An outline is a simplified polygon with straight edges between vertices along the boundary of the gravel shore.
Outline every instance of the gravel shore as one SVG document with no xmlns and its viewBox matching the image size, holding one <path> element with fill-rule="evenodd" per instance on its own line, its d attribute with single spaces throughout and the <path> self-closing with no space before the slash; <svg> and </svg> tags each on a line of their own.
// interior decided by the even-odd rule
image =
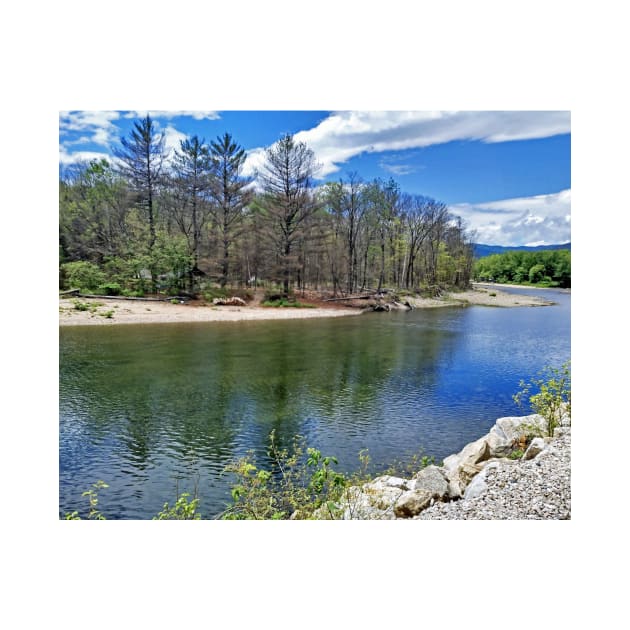
<svg viewBox="0 0 630 630">
<path fill-rule="evenodd" d="M 514 461 L 506 460 L 498 462 L 487 471 L 486 476 L 487 490 L 478 497 L 445 503 L 437 503 L 414 518 L 421 520 L 569 520 L 571 516 L 571 431 L 567 426 L 561 436 L 553 440 L 549 447 L 532 460 L 526 461 Z"/>
</svg>

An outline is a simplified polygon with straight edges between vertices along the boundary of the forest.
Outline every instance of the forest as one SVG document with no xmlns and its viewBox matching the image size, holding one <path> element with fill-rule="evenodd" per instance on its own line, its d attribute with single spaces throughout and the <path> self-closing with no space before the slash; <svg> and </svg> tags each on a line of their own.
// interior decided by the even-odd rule
<svg viewBox="0 0 630 630">
<path fill-rule="evenodd" d="M 179 149 L 169 155 L 152 119 L 148 116 L 135 122 L 129 136 L 121 138 L 113 160 L 95 160 L 68 168 L 60 174 L 60 288 L 76 288 L 103 295 L 142 296 L 148 294 L 195 294 L 207 287 L 270 287 L 287 294 L 300 289 L 327 290 L 337 297 L 387 287 L 412 291 L 439 291 L 439 286 L 468 287 L 473 271 L 473 243 L 460 218 L 452 215 L 444 203 L 421 195 L 404 193 L 393 179 L 365 181 L 356 173 L 316 187 L 317 159 L 311 148 L 287 134 L 266 151 L 265 161 L 255 178 L 242 175 L 247 153 L 229 133 L 208 142 L 196 136 L 181 142 Z"/>
<path fill-rule="evenodd" d="M 548 250 L 546 251 L 511 251 L 499 254 L 495 254 L 478 259 L 474 266 L 474 280 L 489 281 L 504 283 L 531 284 L 544 287 L 552 287 L 571 288 L 571 252 L 567 250 Z"/>
</svg>

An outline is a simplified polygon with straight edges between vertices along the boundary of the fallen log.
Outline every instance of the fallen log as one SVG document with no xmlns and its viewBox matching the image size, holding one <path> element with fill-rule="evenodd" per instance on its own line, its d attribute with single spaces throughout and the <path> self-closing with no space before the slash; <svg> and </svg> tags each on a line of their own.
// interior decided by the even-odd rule
<svg viewBox="0 0 630 630">
<path fill-rule="evenodd" d="M 369 294 L 361 295 L 352 295 L 344 297 L 340 297 L 324 299 L 323 302 L 339 301 L 343 301 L 357 299 L 368 299 L 373 297 L 376 295 L 373 293 Z"/>
<path fill-rule="evenodd" d="M 177 300 L 180 302 L 185 302 L 190 301 L 191 298 L 186 296 L 171 296 L 162 298 L 148 297 L 140 297 L 118 296 L 104 295 L 82 294 L 78 292 L 75 295 L 82 298 L 113 300 L 145 301 L 154 302 L 170 302 L 173 300 Z"/>
</svg>

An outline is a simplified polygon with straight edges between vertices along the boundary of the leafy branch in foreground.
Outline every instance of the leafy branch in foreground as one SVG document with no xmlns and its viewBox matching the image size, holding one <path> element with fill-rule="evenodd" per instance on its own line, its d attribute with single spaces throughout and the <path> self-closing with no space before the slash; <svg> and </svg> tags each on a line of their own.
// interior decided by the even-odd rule
<svg viewBox="0 0 630 630">
<path fill-rule="evenodd" d="M 201 516 L 197 511 L 199 503 L 199 498 L 195 498 L 189 501 L 190 493 L 184 493 L 178 497 L 173 507 L 169 507 L 168 502 L 164 504 L 163 509 L 157 516 L 153 517 L 153 520 L 201 520 Z"/>
<path fill-rule="evenodd" d="M 544 368 L 538 375 L 542 378 L 532 379 L 531 383 L 520 380 L 521 390 L 513 396 L 515 402 L 522 407 L 525 401 L 529 402 L 532 410 L 544 418 L 546 424 L 545 428 L 547 435 L 553 437 L 556 428 L 559 424 L 564 413 L 571 419 L 571 384 L 570 361 L 566 361 L 560 368 L 548 367 Z"/>
<path fill-rule="evenodd" d="M 91 489 L 82 493 L 82 496 L 87 496 L 89 501 L 89 511 L 87 515 L 87 519 L 92 520 L 106 520 L 105 518 L 98 509 L 98 490 L 110 487 L 104 481 L 99 480 L 93 484 Z M 65 520 L 81 520 L 78 510 L 71 513 L 66 513 Z"/>
<path fill-rule="evenodd" d="M 325 505 L 330 510 L 335 509 L 335 501 L 339 499 L 347 483 L 347 479 L 343 474 L 333 470 L 332 466 L 339 464 L 335 457 L 323 456 L 320 450 L 306 447 L 304 438 L 300 435 L 294 438 L 291 450 L 278 447 L 273 430 L 270 436 L 269 454 L 271 461 L 271 471 L 259 468 L 254 462 L 254 455 L 251 451 L 244 457 L 227 467 L 226 471 L 236 474 L 236 482 L 232 488 L 232 503 L 220 517 L 224 519 L 261 519 L 310 518 L 316 510 Z"/>
</svg>

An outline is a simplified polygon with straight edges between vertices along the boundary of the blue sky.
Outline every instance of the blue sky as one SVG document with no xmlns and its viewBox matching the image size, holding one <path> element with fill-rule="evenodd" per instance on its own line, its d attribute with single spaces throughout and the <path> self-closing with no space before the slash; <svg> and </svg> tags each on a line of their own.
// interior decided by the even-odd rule
<svg viewBox="0 0 630 630">
<path fill-rule="evenodd" d="M 453 212 L 463 218 L 469 228 L 476 230 L 476 242 L 500 245 L 537 245 L 571 241 L 571 154 L 570 113 L 565 111 L 457 111 L 451 112 L 355 111 L 156 111 L 150 113 L 165 136 L 167 149 L 177 149 L 181 140 L 196 134 L 209 141 L 228 131 L 248 152 L 246 172 L 252 174 L 263 163 L 265 150 L 285 133 L 291 133 L 311 147 L 321 165 L 318 182 L 338 180 L 354 170 L 365 180 L 394 177 L 403 191 L 426 195 L 447 203 Z M 59 158 L 60 166 L 97 157 L 111 157 L 112 150 L 146 112 L 108 111 L 60 111 Z"/>
</svg>

